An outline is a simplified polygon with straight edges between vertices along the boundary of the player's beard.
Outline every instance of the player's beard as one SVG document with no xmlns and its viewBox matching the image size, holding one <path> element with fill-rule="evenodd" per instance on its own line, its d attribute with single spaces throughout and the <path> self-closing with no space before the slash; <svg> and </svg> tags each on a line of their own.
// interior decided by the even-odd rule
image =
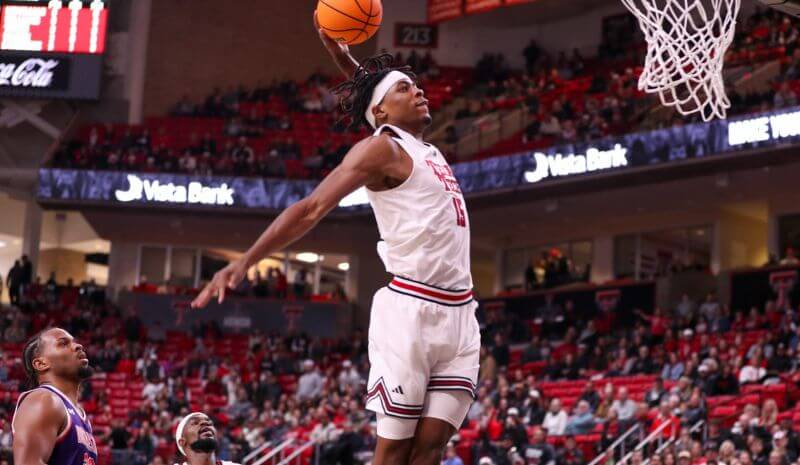
<svg viewBox="0 0 800 465">
<path fill-rule="evenodd" d="M 190 448 L 196 452 L 203 453 L 209 453 L 217 451 L 218 443 L 216 438 L 201 438 L 190 444 Z"/>
<path fill-rule="evenodd" d="M 91 378 L 94 373 L 94 368 L 89 365 L 85 365 L 87 366 L 83 366 L 79 367 L 77 374 L 79 380 L 83 381 L 84 380 Z"/>
</svg>

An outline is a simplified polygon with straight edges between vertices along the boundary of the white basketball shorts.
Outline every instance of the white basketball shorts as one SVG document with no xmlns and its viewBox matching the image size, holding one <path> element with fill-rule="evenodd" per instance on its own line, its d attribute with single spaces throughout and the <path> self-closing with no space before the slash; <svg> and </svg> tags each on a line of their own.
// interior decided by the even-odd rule
<svg viewBox="0 0 800 465">
<path fill-rule="evenodd" d="M 471 291 L 453 291 L 441 289 L 396 276 L 389 285 L 377 291 L 372 304 L 368 346 L 371 365 L 366 402 L 366 408 L 377 413 L 379 436 L 382 430 L 381 419 L 396 425 L 404 424 L 403 431 L 396 430 L 387 439 L 402 439 L 412 436 L 417 420 L 422 417 L 440 418 L 459 428 L 475 395 L 479 366 L 480 332 L 475 313 L 478 304 L 473 300 Z M 451 391 L 449 396 L 430 395 L 442 391 Z"/>
</svg>

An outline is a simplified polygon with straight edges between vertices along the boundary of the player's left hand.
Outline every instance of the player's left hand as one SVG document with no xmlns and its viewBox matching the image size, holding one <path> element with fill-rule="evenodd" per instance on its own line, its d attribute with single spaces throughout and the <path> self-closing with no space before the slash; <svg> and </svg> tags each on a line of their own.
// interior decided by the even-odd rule
<svg viewBox="0 0 800 465">
<path fill-rule="evenodd" d="M 246 264 L 240 260 L 236 260 L 217 272 L 211 280 L 191 303 L 191 308 L 202 308 L 206 306 L 215 295 L 220 304 L 224 301 L 225 295 L 227 289 L 235 289 L 243 279 L 246 274 L 247 270 Z"/>
<path fill-rule="evenodd" d="M 349 46 L 346 44 L 338 42 L 327 35 L 319 24 L 316 11 L 315 9 L 313 17 L 314 25 L 318 32 L 320 39 L 331 55 L 336 56 L 340 56 L 349 55 Z"/>
</svg>

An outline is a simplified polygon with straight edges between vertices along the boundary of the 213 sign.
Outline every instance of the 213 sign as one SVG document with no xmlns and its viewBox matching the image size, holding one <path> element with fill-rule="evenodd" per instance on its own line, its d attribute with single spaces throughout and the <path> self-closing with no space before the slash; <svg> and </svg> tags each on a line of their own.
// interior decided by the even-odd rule
<svg viewBox="0 0 800 465">
<path fill-rule="evenodd" d="M 395 47 L 436 48 L 438 45 L 438 26 L 421 23 L 397 23 L 395 26 Z"/>
</svg>

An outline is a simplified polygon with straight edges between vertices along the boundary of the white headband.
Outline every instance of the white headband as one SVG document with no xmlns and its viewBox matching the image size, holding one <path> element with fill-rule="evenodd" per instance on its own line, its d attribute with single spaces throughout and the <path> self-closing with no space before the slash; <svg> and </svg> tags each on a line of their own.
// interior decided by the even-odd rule
<svg viewBox="0 0 800 465">
<path fill-rule="evenodd" d="M 381 102 L 394 85 L 401 81 L 405 81 L 412 82 L 409 76 L 397 70 L 393 70 L 386 75 L 374 88 L 371 100 L 365 112 L 365 117 L 370 124 L 375 129 L 377 129 L 375 117 L 372 111 L 373 107 L 381 103 Z"/>
<path fill-rule="evenodd" d="M 181 454 L 185 456 L 185 452 L 182 446 L 180 445 L 179 440 L 181 439 L 183 431 L 186 425 L 193 416 L 202 415 L 204 414 L 201 412 L 193 412 L 184 417 L 179 423 L 177 427 L 175 436 L 177 447 Z"/>
</svg>

